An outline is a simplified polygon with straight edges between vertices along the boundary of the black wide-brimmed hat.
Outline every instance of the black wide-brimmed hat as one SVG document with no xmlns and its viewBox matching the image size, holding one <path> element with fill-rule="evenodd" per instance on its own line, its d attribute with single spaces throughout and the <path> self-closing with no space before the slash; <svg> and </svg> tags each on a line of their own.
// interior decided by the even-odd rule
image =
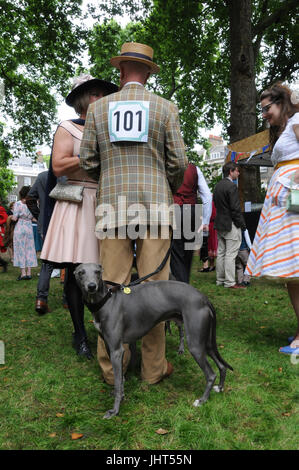
<svg viewBox="0 0 299 470">
<path fill-rule="evenodd" d="M 74 99 L 80 94 L 85 92 L 87 90 L 96 87 L 105 90 L 109 94 L 116 92 L 119 89 L 117 85 L 107 81 L 95 78 L 88 74 L 84 74 L 74 78 L 71 92 L 68 94 L 65 100 L 67 105 L 73 106 Z"/>
</svg>

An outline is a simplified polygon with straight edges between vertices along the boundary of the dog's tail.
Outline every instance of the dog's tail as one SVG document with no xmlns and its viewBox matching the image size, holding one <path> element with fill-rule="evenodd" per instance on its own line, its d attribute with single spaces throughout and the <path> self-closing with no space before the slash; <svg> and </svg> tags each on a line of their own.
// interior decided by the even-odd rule
<svg viewBox="0 0 299 470">
<path fill-rule="evenodd" d="M 207 300 L 211 313 L 212 319 L 212 327 L 210 333 L 210 343 L 213 350 L 216 356 L 221 363 L 226 367 L 233 371 L 233 369 L 221 356 L 219 352 L 217 347 L 216 336 L 216 312 L 214 307 L 211 302 Z"/>
</svg>

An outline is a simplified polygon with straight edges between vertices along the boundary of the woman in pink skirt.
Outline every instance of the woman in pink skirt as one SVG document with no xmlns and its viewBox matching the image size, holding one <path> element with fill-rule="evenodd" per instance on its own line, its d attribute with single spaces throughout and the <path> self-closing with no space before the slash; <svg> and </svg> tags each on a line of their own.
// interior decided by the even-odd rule
<svg viewBox="0 0 299 470">
<path fill-rule="evenodd" d="M 91 358 L 92 356 L 88 343 L 84 323 L 84 306 L 81 292 L 76 283 L 74 272 L 77 265 L 81 263 L 99 263 L 99 253 L 98 240 L 95 236 L 95 218 L 97 181 L 91 179 L 83 169 L 79 168 L 80 148 L 88 105 L 101 97 L 118 90 L 117 86 L 109 82 L 93 78 L 89 75 L 84 75 L 75 79 L 72 90 L 66 99 L 66 103 L 74 108 L 80 118 L 61 122 L 55 134 L 52 151 L 50 173 L 52 169 L 56 177 L 67 176 L 69 185 L 84 185 L 83 199 L 81 203 L 57 200 L 48 226 L 44 223 L 44 230 L 46 234 L 41 255 L 42 261 L 48 261 L 56 267 L 67 268 L 65 284 L 65 292 L 68 305 L 74 326 L 73 343 L 78 355 Z"/>
</svg>

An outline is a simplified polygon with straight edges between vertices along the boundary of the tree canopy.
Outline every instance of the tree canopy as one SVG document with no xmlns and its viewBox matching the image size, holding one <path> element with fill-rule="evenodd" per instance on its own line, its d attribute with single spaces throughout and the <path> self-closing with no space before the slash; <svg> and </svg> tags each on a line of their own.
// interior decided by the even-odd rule
<svg viewBox="0 0 299 470">
<path fill-rule="evenodd" d="M 0 78 L 4 81 L 5 99 L 0 109 L 0 122 L 14 122 L 10 134 L 2 137 L 0 149 L 0 161 L 7 160 L 9 150 L 16 153 L 21 149 L 32 149 L 43 141 L 50 141 L 51 125 L 55 122 L 57 94 L 65 95 L 69 86 L 69 78 L 75 74 L 85 47 L 89 48 L 91 72 L 101 78 L 118 80 L 118 73 L 109 64 L 110 57 L 119 53 L 122 42 L 133 40 L 150 44 L 154 50 L 154 59 L 161 67 L 161 73 L 151 79 L 149 84 L 153 91 L 175 101 L 179 108 L 185 142 L 190 149 L 199 141 L 199 127 L 211 128 L 217 120 L 222 124 L 231 141 L 261 128 L 262 122 L 256 111 L 257 96 L 266 85 L 277 80 L 293 80 L 296 76 L 298 65 L 298 0 L 213 0 L 213 2 L 192 0 L 112 0 L 91 4 L 90 11 L 99 23 L 89 32 L 82 25 L 81 0 L 0 0 Z M 129 14 L 132 21 L 124 29 L 114 20 L 115 16 Z M 253 87 L 247 95 L 248 82 Z"/>
<path fill-rule="evenodd" d="M 262 122 L 255 111 L 259 94 L 264 87 L 277 80 L 293 80 L 298 68 L 298 17 L 299 5 L 297 0 L 215 0 L 211 2 L 199 2 L 195 0 L 123 0 L 122 2 L 111 0 L 100 5 L 99 15 L 105 15 L 104 21 L 95 27 L 88 39 L 91 61 L 95 73 L 105 74 L 110 57 L 119 52 L 121 43 L 132 40 L 149 44 L 154 48 L 154 59 L 161 67 L 161 72 L 152 83 L 152 89 L 165 97 L 174 99 L 178 104 L 186 144 L 191 147 L 198 140 L 198 129 L 202 127 L 211 128 L 216 119 L 222 123 L 232 141 L 245 136 L 247 126 L 247 136 L 260 129 Z M 133 22 L 123 30 L 112 18 L 117 14 L 122 15 L 129 14 Z M 248 91 L 242 95 L 243 88 Z M 246 128 L 240 133 L 241 126 Z M 248 93 L 249 81 L 251 89 Z"/>
<path fill-rule="evenodd" d="M 68 78 L 74 74 L 76 65 L 80 63 L 83 47 L 85 47 L 86 32 L 79 21 L 82 17 L 81 6 L 82 0 L 17 0 L 10 1 L 0 0 L 0 78 L 4 86 L 5 95 L 2 104 L 0 102 L 0 121 L 10 123 L 10 131 L 2 139 L 2 148 L 0 148 L 0 161 L 5 162 L 9 156 L 7 149 L 15 155 L 22 150 L 31 150 L 44 141 L 50 141 L 51 125 L 55 122 L 56 114 L 57 93 L 65 94 L 69 86 Z"/>
</svg>

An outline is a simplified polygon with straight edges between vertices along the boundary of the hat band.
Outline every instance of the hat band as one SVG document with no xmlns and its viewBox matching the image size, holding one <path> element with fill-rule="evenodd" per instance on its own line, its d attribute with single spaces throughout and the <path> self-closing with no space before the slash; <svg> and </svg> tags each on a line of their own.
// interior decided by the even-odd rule
<svg viewBox="0 0 299 470">
<path fill-rule="evenodd" d="M 143 54 L 130 52 L 126 52 L 128 53 L 122 53 L 121 56 L 130 56 L 138 58 L 141 58 L 147 60 L 151 62 L 153 62 L 151 58 L 151 57 L 148 56 Z"/>
</svg>

